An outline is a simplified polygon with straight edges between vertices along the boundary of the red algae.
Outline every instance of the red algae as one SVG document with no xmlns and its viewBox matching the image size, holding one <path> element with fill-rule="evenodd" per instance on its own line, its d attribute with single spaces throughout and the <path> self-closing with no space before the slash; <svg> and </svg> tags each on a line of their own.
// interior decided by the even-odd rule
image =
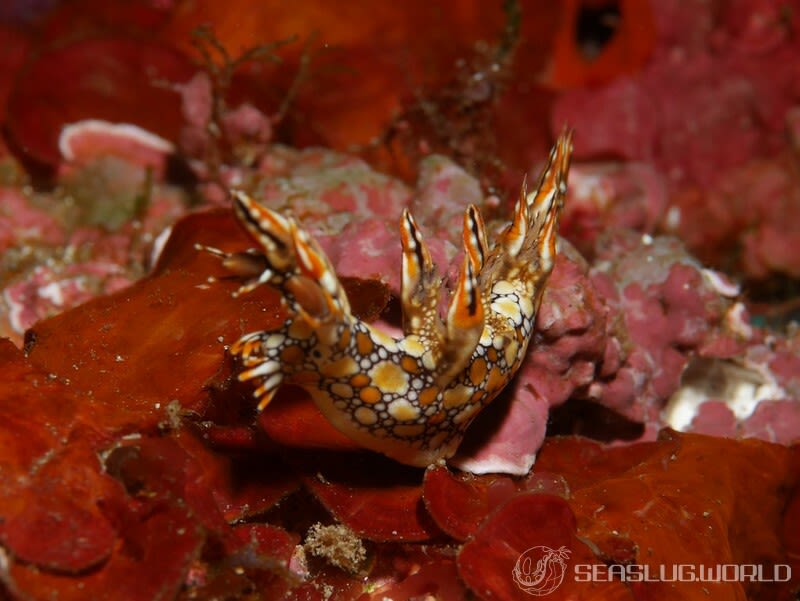
<svg viewBox="0 0 800 601">
<path fill-rule="evenodd" d="M 0 341 L 0 463 L 5 467 L 0 489 L 0 595 L 12 598 L 214 598 L 359 599 L 531 599 L 526 557 L 552 562 L 550 599 L 795 598 L 800 551 L 800 345 L 797 328 L 766 329 L 751 315 L 792 310 L 771 305 L 771 291 L 799 274 L 793 223 L 799 199 L 792 159 L 798 147 L 795 17 L 762 0 L 736 0 L 711 8 L 706 3 L 574 2 L 525 9 L 519 19 L 497 7 L 488 13 L 456 0 L 436 8 L 387 6 L 343 13 L 313 0 L 285 13 L 268 4 L 135 2 L 123 7 L 83 0 L 62 5 L 23 33 L 0 27 L 7 49 L 0 78 L 0 103 L 8 136 L 0 145 L 1 333 L 14 341 Z M 239 299 L 217 259 L 195 249 L 197 243 L 237 252 L 254 245 L 228 210 L 227 187 L 240 187 L 273 209 L 292 213 L 321 243 L 341 277 L 356 316 L 397 330 L 400 259 L 397 222 L 404 207 L 414 210 L 447 288 L 460 261 L 459 221 L 468 202 L 480 204 L 493 238 L 506 220 L 501 190 L 533 166 L 564 119 L 577 126 L 576 155 L 556 262 L 520 374 L 473 425 L 456 459 L 424 470 L 408 468 L 361 449 L 329 424 L 304 392 L 288 387 L 259 415 L 226 349 L 244 333 L 283 325 L 286 316 L 276 291 L 264 287 Z M 577 565 L 602 570 L 677 564 L 791 566 L 794 578 L 786 582 L 580 581 Z M 315 533 L 343 533 L 356 561 L 336 563 L 313 553 Z M 214 23 L 202 39 L 229 62 L 196 61 L 199 21 Z M 613 29 L 608 40 L 576 33 L 589 11 Z M 589 431 L 605 442 L 552 434 Z M 635 426 L 622 442 L 614 420 Z M 267 60 L 236 60 L 261 47 Z M 339 547 L 328 539 L 328 559 Z"/>
<path fill-rule="evenodd" d="M 151 42 L 145 43 L 119 38 L 80 41 L 43 54 L 23 68 L 24 75 L 11 94 L 8 107 L 10 132 L 15 143 L 25 149 L 26 156 L 51 166 L 59 162 L 58 139 L 64 125 L 86 119 L 102 119 L 107 121 L 134 123 L 169 140 L 177 139 L 177 127 L 180 122 L 179 97 L 164 84 L 171 81 L 180 82 L 190 78 L 195 69 L 187 58 L 167 46 Z M 97 55 L 104 56 L 104 63 L 97 63 Z M 53 105 L 61 107 L 57 112 L 48 109 Z"/>
</svg>

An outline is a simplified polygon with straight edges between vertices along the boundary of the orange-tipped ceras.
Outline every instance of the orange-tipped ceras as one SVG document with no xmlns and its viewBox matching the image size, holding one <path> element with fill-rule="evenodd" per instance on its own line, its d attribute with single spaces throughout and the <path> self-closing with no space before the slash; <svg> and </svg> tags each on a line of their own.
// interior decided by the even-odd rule
<svg viewBox="0 0 800 601">
<path fill-rule="evenodd" d="M 465 212 L 463 224 L 464 261 L 444 319 L 438 312 L 441 282 L 420 231 L 410 212 L 404 211 L 401 217 L 403 338 L 395 338 L 352 316 L 347 296 L 325 254 L 315 240 L 293 220 L 263 206 L 239 191 L 232 192 L 235 213 L 261 249 L 233 255 L 209 248 L 233 271 L 258 273 L 234 294 L 243 294 L 264 283 L 278 288 L 290 317 L 280 330 L 247 333 L 229 349 L 241 359 L 240 381 L 255 381 L 259 410 L 267 406 L 281 384 L 288 381 L 306 389 L 324 416 L 340 431 L 363 446 L 410 465 L 425 466 L 454 454 L 470 421 L 509 383 L 524 358 L 543 290 L 554 263 L 558 222 L 564 198 L 571 151 L 571 132 L 566 131 L 558 138 L 534 192 L 526 193 L 524 184 L 510 223 L 490 248 L 480 211 L 471 204 Z"/>
</svg>

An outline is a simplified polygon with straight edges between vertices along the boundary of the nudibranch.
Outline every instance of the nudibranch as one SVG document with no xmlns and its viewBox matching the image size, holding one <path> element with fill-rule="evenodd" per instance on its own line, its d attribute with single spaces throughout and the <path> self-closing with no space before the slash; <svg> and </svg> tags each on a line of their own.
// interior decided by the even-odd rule
<svg viewBox="0 0 800 601">
<path fill-rule="evenodd" d="M 261 249 L 231 254 L 209 248 L 233 272 L 253 275 L 234 294 L 244 294 L 265 283 L 279 290 L 289 318 L 279 330 L 247 333 L 228 349 L 240 360 L 239 381 L 255 381 L 259 411 L 267 406 L 282 383 L 293 383 L 307 390 L 321 412 L 332 425 L 357 443 L 408 465 L 426 466 L 454 454 L 470 422 L 512 379 L 525 355 L 544 288 L 554 263 L 558 222 L 563 203 L 572 148 L 571 132 L 565 131 L 555 143 L 535 191 L 528 194 L 524 183 L 510 223 L 490 248 L 481 214 L 473 204 L 466 209 L 463 221 L 464 260 L 445 315 L 439 311 L 442 283 L 413 215 L 405 209 L 401 217 L 403 337 L 395 338 L 352 315 L 346 294 L 321 246 L 291 218 L 264 207 L 240 191 L 231 192 L 235 214 Z"/>
</svg>

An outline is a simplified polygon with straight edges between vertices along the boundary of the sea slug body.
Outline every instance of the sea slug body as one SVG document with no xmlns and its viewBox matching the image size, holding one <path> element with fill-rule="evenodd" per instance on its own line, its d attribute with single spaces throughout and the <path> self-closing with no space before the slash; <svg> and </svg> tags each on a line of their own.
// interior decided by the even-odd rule
<svg viewBox="0 0 800 601">
<path fill-rule="evenodd" d="M 524 358 L 543 290 L 554 263 L 558 222 L 564 198 L 572 146 L 570 131 L 564 131 L 555 144 L 535 190 L 527 194 L 524 184 L 511 221 L 490 248 L 481 214 L 473 204 L 466 209 L 463 222 L 464 260 L 445 316 L 439 314 L 441 281 L 413 215 L 404 210 L 401 220 L 403 337 L 397 339 L 352 316 L 347 296 L 326 256 L 314 239 L 293 220 L 261 205 L 239 190 L 232 193 L 235 214 L 259 246 L 258 252 L 228 253 L 206 247 L 234 272 L 253 275 L 235 294 L 243 294 L 265 283 L 278 289 L 290 317 L 279 330 L 254 332 L 241 337 L 229 350 L 240 359 L 239 381 L 255 381 L 259 409 L 266 407 L 282 383 L 293 383 L 306 389 L 324 416 L 339 430 L 364 447 L 377 451 L 405 464 L 425 466 L 454 454 L 470 422 L 508 384 Z"/>
</svg>

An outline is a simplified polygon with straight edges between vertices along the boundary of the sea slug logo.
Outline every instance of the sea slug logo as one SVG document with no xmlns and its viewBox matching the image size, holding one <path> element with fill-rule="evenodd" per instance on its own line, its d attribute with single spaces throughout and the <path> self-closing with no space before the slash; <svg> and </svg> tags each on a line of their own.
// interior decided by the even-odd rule
<svg viewBox="0 0 800 601">
<path fill-rule="evenodd" d="M 528 549 L 518 557 L 512 573 L 513 579 L 520 589 L 529 594 L 536 596 L 543 596 L 553 592 L 562 583 L 566 569 L 566 562 L 571 551 L 565 545 L 556 550 L 546 546 L 536 546 Z"/>
</svg>

